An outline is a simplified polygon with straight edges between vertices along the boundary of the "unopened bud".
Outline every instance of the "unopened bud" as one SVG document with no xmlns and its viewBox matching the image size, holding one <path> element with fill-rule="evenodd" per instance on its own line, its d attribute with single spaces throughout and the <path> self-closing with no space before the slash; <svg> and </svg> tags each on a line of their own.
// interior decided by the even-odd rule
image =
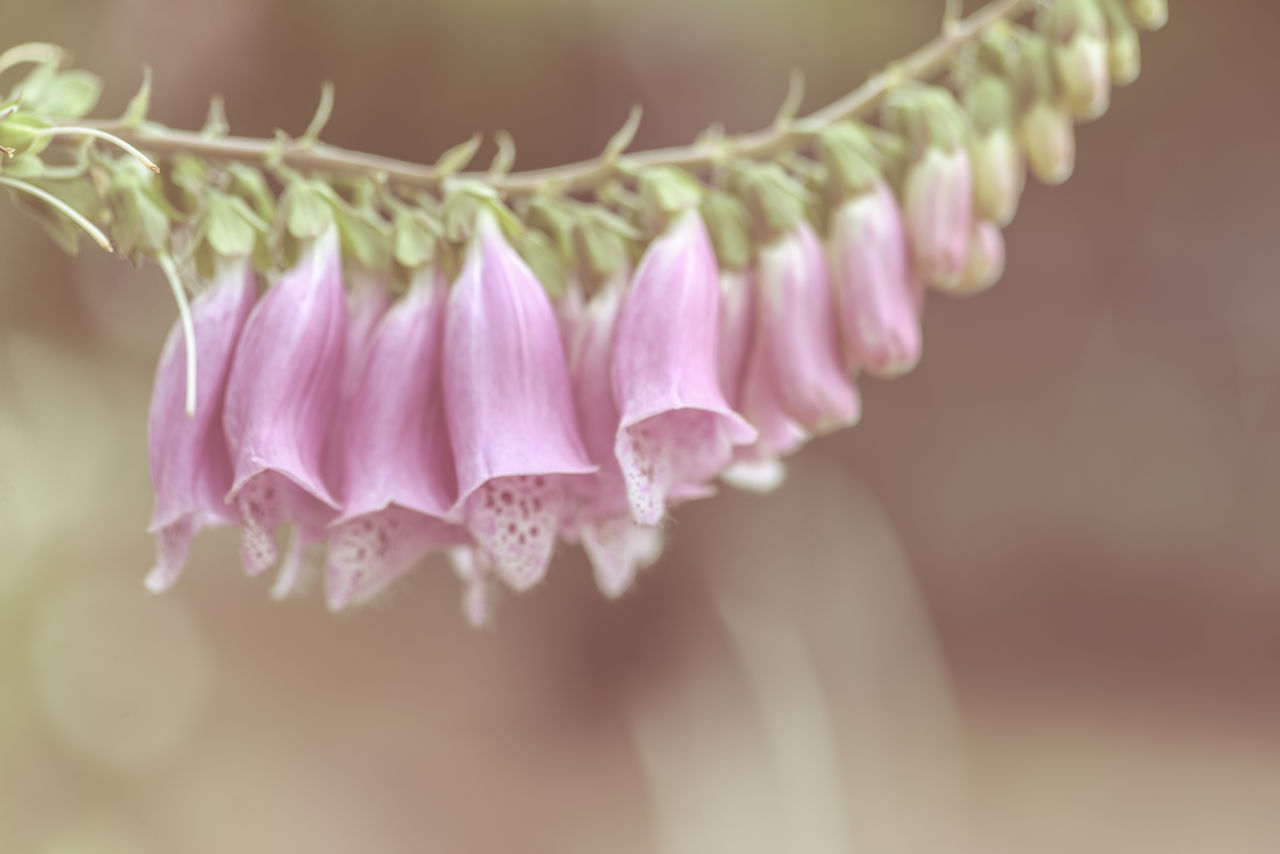
<svg viewBox="0 0 1280 854">
<path fill-rule="evenodd" d="M 1168 9 L 1167 0 L 1128 0 L 1129 12 L 1137 24 L 1144 29 L 1152 31 L 1162 28 L 1168 20 Z"/>
<path fill-rule="evenodd" d="M 1109 105 L 1110 82 L 1106 20 L 1095 0 L 1059 0 L 1053 7 L 1048 23 L 1049 34 L 1053 45 L 1053 64 L 1067 106 L 1077 119 L 1090 120 L 1100 117 Z"/>
<path fill-rule="evenodd" d="M 1135 27 L 1123 8 L 1123 0 L 1098 0 L 1106 17 L 1109 37 L 1108 46 L 1108 66 L 1112 82 L 1117 86 L 1124 86 L 1133 82 L 1139 75 L 1141 63 L 1140 45 Z"/>
<path fill-rule="evenodd" d="M 945 290 L 953 295 L 973 295 L 987 290 L 998 281 L 1004 270 L 1005 262 L 1005 243 L 1000 229 L 994 222 L 983 220 L 976 222 L 970 236 L 970 244 L 967 264 L 963 275 L 954 286 Z"/>
<path fill-rule="evenodd" d="M 975 215 L 994 221 L 1002 226 L 1007 225 L 1015 214 L 1025 182 L 1026 162 L 1012 127 L 1001 127 L 976 136 L 971 146 Z"/>
<path fill-rule="evenodd" d="M 1047 101 L 1037 101 L 1023 115 L 1020 122 L 1020 135 L 1027 154 L 1028 166 L 1037 179 L 1046 184 L 1057 185 L 1066 181 L 1074 171 L 1075 153 L 1074 130 L 1070 114 L 1062 107 Z"/>
</svg>

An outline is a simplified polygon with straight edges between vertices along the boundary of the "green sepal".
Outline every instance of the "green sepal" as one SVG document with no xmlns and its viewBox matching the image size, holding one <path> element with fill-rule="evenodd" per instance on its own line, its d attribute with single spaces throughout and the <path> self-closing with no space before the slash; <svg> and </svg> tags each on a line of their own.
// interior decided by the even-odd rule
<svg viewBox="0 0 1280 854">
<path fill-rule="evenodd" d="M 992 130 L 1011 127 L 1014 120 L 1014 96 L 1011 84 L 1006 78 L 988 73 L 979 73 L 966 88 L 963 95 L 965 108 L 971 118 L 976 131 L 984 134 Z"/>
<path fill-rule="evenodd" d="M 153 255 L 169 251 L 171 223 L 182 219 L 182 215 L 165 199 L 156 176 L 132 158 L 121 158 L 100 166 L 111 176 L 106 195 L 107 205 L 111 212 L 111 234 L 117 251 L 137 262 L 142 255 Z"/>
<path fill-rule="evenodd" d="M 250 255 L 261 236 L 267 233 L 269 226 L 239 197 L 214 192 L 210 197 L 205 216 L 207 224 L 206 238 L 211 248 L 220 255 L 227 257 L 241 257 Z"/>
<path fill-rule="evenodd" d="M 230 190 L 247 201 L 258 215 L 269 222 L 275 218 L 276 200 L 262 172 L 243 163 L 231 162 L 225 168 L 230 177 Z"/>
<path fill-rule="evenodd" d="M 152 74 L 150 66 L 143 66 L 143 80 L 138 90 L 128 103 L 120 119 L 121 126 L 128 128 L 135 128 L 145 120 L 149 108 L 152 83 Z"/>
<path fill-rule="evenodd" d="M 1052 103 L 1057 99 L 1058 93 L 1048 40 L 1043 35 L 1036 33 L 1027 33 L 1021 43 L 1015 66 L 1015 71 L 1013 79 L 1019 111 L 1024 113 L 1035 103 L 1040 101 Z"/>
<path fill-rule="evenodd" d="M 12 195 L 13 202 L 22 211 L 32 217 L 61 248 L 71 254 L 77 254 L 80 238 L 84 233 L 80 226 L 73 222 L 59 211 L 40 200 L 24 193 L 14 191 Z M 100 220 L 102 204 L 100 197 L 87 176 L 64 180 L 28 180 L 32 184 L 53 194 L 93 220 Z"/>
<path fill-rule="evenodd" d="M 351 207 L 339 199 L 335 206 L 335 220 L 338 225 L 342 249 L 367 270 L 382 272 L 389 268 L 391 260 L 391 247 L 392 227 L 371 209 Z"/>
<path fill-rule="evenodd" d="M 607 210 L 584 206 L 576 220 L 572 231 L 573 254 L 578 263 L 580 278 L 590 293 L 601 284 L 629 266 L 632 260 L 632 228 Z"/>
<path fill-rule="evenodd" d="M 841 122 L 824 129 L 819 136 L 818 145 L 821 158 L 831 178 L 832 191 L 840 198 L 858 196 L 870 191 L 883 180 L 880 157 L 865 127 L 852 122 Z"/>
<path fill-rule="evenodd" d="M 208 191 L 210 167 L 207 161 L 189 154 L 176 154 L 170 160 L 166 173 L 170 182 L 182 192 L 184 204 L 193 209 L 197 207 Z"/>
<path fill-rule="evenodd" d="M 767 243 L 792 232 L 804 217 L 809 200 L 804 188 L 775 163 L 739 163 L 731 166 L 730 183 L 744 199 L 751 216 L 757 235 Z"/>
<path fill-rule="evenodd" d="M 753 241 L 751 235 L 751 218 L 745 204 L 736 196 L 720 190 L 711 190 L 706 195 L 700 207 L 700 212 L 708 230 L 721 269 L 741 270 L 747 268 L 752 262 Z"/>
<path fill-rule="evenodd" d="M 330 226 L 334 224 L 334 203 L 336 196 L 328 186 L 317 181 L 302 180 L 293 182 L 287 187 L 280 200 L 286 231 L 292 237 L 299 240 L 317 238 Z"/>
<path fill-rule="evenodd" d="M 646 224 L 652 231 L 657 232 L 665 228 L 667 222 L 683 211 L 697 207 L 706 189 L 690 174 L 677 168 L 664 166 L 647 169 L 639 173 L 638 182 L 642 203 L 642 214 Z"/>
<path fill-rule="evenodd" d="M 402 205 L 396 212 L 393 220 L 392 241 L 392 256 L 398 265 L 407 269 L 415 269 L 427 264 L 435 257 L 438 234 L 438 227 L 433 224 L 425 211 Z"/>
<path fill-rule="evenodd" d="M 530 229 L 524 229 L 515 235 L 507 235 L 513 248 L 517 251 L 537 277 L 550 297 L 559 298 L 564 296 L 568 289 L 568 277 L 564 260 L 547 235 L 541 232 Z"/>
<path fill-rule="evenodd" d="M 39 133 L 49 127 L 49 123 L 29 112 L 19 112 L 10 116 L 0 124 L 0 145 L 12 149 L 15 156 L 23 154 L 39 155 L 48 145 L 51 137 Z"/>
</svg>

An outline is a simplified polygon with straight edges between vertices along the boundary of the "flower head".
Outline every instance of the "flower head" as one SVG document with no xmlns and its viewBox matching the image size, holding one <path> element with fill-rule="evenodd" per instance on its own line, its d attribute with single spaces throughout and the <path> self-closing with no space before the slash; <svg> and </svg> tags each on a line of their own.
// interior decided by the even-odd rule
<svg viewBox="0 0 1280 854">
<path fill-rule="evenodd" d="M 504 238 L 491 212 L 481 211 L 463 267 L 449 297 L 446 316 L 443 386 L 459 491 L 450 519 L 464 525 L 502 578 L 515 589 L 527 589 L 543 577 L 553 550 L 556 534 L 573 506 L 567 480 L 597 470 L 587 456 L 578 430 L 562 344 L 554 309 L 535 275 Z"/>
<path fill-rule="evenodd" d="M 183 407 L 186 383 L 181 331 L 176 322 L 167 337 L 157 369 L 149 418 L 149 457 L 155 504 L 150 531 L 157 535 L 157 565 L 145 580 L 149 589 L 159 592 L 175 583 L 185 563 L 192 540 L 201 527 L 232 522 L 234 517 L 224 498 L 232 483 L 232 466 L 222 428 L 223 403 L 227 376 L 236 344 L 256 297 L 252 269 L 245 263 L 225 264 L 191 308 L 198 356 L 198 383 L 201 391 L 193 417 L 186 417 Z"/>
<path fill-rule="evenodd" d="M 757 431 L 727 405 L 718 382 L 719 286 L 715 259 L 705 227 L 695 209 L 678 214 L 662 235 L 652 242 L 638 266 L 618 317 L 612 374 L 614 395 L 621 412 L 614 451 L 625 478 L 633 518 L 641 525 L 656 525 L 664 514 L 670 497 L 682 487 L 699 485 L 713 479 L 729 461 L 733 447 L 755 441 Z"/>
</svg>

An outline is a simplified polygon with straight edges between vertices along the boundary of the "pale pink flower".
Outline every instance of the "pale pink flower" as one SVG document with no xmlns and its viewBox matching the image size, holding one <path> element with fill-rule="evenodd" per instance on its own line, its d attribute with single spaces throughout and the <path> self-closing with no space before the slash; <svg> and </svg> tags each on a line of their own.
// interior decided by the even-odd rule
<svg viewBox="0 0 1280 854">
<path fill-rule="evenodd" d="M 664 233 L 650 244 L 634 275 L 631 288 L 619 312 L 613 362 L 613 390 L 621 415 L 614 451 L 624 475 L 633 518 L 641 525 L 655 525 L 661 520 L 674 489 L 704 483 L 716 477 L 731 458 L 734 445 L 751 444 L 757 431 L 727 405 L 718 379 L 719 287 L 715 258 L 705 227 L 695 209 L 679 214 Z"/>
<path fill-rule="evenodd" d="M 558 530 L 573 507 L 567 476 L 595 472 L 583 446 L 575 416 L 564 354 L 554 310 L 538 278 L 506 241 L 491 213 L 482 210 L 464 264 L 448 300 L 442 382 L 460 495 L 449 518 L 467 527 L 478 546 L 487 552 L 498 575 L 515 589 L 527 589 L 545 575 Z"/>
<path fill-rule="evenodd" d="M 948 149 L 931 144 L 907 170 L 903 191 L 903 210 L 916 274 L 927 284 L 943 286 L 959 278 L 964 270 L 972 221 L 973 190 L 971 165 L 967 151 L 962 145 Z"/>
<path fill-rule="evenodd" d="M 918 281 L 911 271 L 902 217 L 892 191 L 882 182 L 872 191 L 846 200 L 832 214 L 830 230 L 830 248 L 835 295 L 848 369 L 862 369 L 876 376 L 889 377 L 905 374 L 917 364 L 921 353 L 920 296 Z"/>
<path fill-rule="evenodd" d="M 186 382 L 182 335 L 177 321 L 171 329 L 159 359 L 148 422 L 150 471 L 156 500 L 150 530 L 157 538 L 157 564 L 145 580 L 148 588 L 158 593 L 175 583 L 186 562 L 192 540 L 201 528 L 234 522 L 234 515 L 224 499 L 232 483 L 232 466 L 222 427 L 225 386 L 235 347 L 256 297 L 252 268 L 246 262 L 227 263 L 191 305 L 197 352 L 197 385 L 200 390 L 194 415 L 186 417 L 184 409 Z"/>
<path fill-rule="evenodd" d="M 756 323 L 754 347 L 762 359 L 777 398 L 789 417 L 811 434 L 857 423 L 860 413 L 860 399 L 842 362 L 829 273 L 819 238 L 807 221 L 801 221 L 791 233 L 759 250 Z"/>
<path fill-rule="evenodd" d="M 447 283 L 438 271 L 424 269 L 415 276 L 406 294 L 388 311 L 368 337 L 366 358 L 345 408 L 340 456 L 343 488 L 342 514 L 330 525 L 325 585 L 329 606 L 334 609 L 369 598 L 407 570 L 432 548 L 466 542 L 466 530 L 442 521 L 456 501 L 457 489 L 445 412 L 441 370 Z"/>
</svg>

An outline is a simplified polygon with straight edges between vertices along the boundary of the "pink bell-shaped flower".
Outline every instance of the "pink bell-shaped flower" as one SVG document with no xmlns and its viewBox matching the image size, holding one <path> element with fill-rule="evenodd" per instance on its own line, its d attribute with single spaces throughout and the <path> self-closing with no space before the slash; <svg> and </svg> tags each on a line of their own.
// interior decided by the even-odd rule
<svg viewBox="0 0 1280 854">
<path fill-rule="evenodd" d="M 856 423 L 860 415 L 860 399 L 842 363 L 829 276 L 821 242 L 811 226 L 803 219 L 788 236 L 761 248 L 759 255 L 755 345 L 763 359 L 776 396 L 789 416 L 808 432 L 822 432 Z"/>
<path fill-rule="evenodd" d="M 464 543 L 468 538 L 464 529 L 443 521 L 456 500 L 457 490 L 445 411 L 441 372 L 447 283 L 437 270 L 420 271 L 404 296 L 389 310 L 370 334 L 361 371 L 344 408 L 341 452 L 343 512 L 330 526 L 325 583 L 327 599 L 332 610 L 367 599 L 407 570 L 431 548 Z"/>
<path fill-rule="evenodd" d="M 973 196 L 972 167 L 965 146 L 945 147 L 931 144 L 908 170 L 903 191 L 903 208 L 916 273 L 926 284 L 944 286 L 960 278 L 965 269 L 973 217 L 972 212 Z"/>
<path fill-rule="evenodd" d="M 336 228 L 331 228 L 305 248 L 297 264 L 263 295 L 245 324 L 228 379 L 223 424 L 234 470 L 234 481 L 227 497 L 242 528 L 241 557 L 247 573 L 258 574 L 273 565 L 279 556 L 274 530 L 284 521 L 299 525 L 313 540 L 340 508 L 327 482 L 325 453 L 330 425 L 340 398 L 347 330 L 347 314 Z"/>
<path fill-rule="evenodd" d="M 620 417 L 612 392 L 612 362 L 617 315 L 629 271 L 622 268 L 605 282 L 586 303 L 576 288 L 566 299 L 566 329 L 568 341 L 568 364 L 579 425 L 588 457 L 600 468 L 596 473 L 575 479 L 573 485 L 578 504 L 573 520 L 565 529 L 566 539 L 580 542 L 591 563 L 598 587 L 608 597 L 617 597 L 629 588 L 638 570 L 657 560 L 663 544 L 660 529 L 637 525 L 631 517 L 624 476 L 613 451 Z"/>
<path fill-rule="evenodd" d="M 150 531 L 157 536 L 157 563 L 146 579 L 146 586 L 155 593 L 167 589 L 177 580 L 186 562 L 192 540 L 202 527 L 234 522 L 234 515 L 224 499 L 232 483 L 232 465 L 221 425 L 227 376 L 239 336 L 257 296 L 251 267 L 245 262 L 227 263 L 194 302 L 191 309 L 197 350 L 197 407 L 192 417 L 186 417 L 183 404 L 186 380 L 181 329 L 176 322 L 168 335 L 158 364 L 148 424 L 150 472 L 156 498 Z"/>
<path fill-rule="evenodd" d="M 756 439 L 756 430 L 728 406 L 718 383 L 718 354 L 720 292 L 715 258 L 705 227 L 695 209 L 678 214 L 665 233 L 652 242 L 641 261 L 619 313 L 613 361 L 613 390 L 621 415 L 614 451 L 624 475 L 633 518 L 642 525 L 657 525 L 665 512 L 669 499 L 679 487 L 707 482 L 716 477 L 731 458 L 733 446 L 749 444 Z"/>
<path fill-rule="evenodd" d="M 558 532 L 573 505 L 567 477 L 596 471 L 584 450 L 576 421 L 563 349 L 554 309 L 536 276 L 506 241 L 491 213 L 482 209 L 463 267 L 448 299 L 443 362 L 443 388 L 460 495 L 449 517 L 467 527 L 478 546 L 487 552 L 497 574 L 515 589 L 526 589 L 543 578 Z"/>
<path fill-rule="evenodd" d="M 831 259 L 839 321 L 848 369 L 861 368 L 876 376 L 891 377 L 909 372 L 918 362 L 921 351 L 918 284 L 910 268 L 902 217 L 892 192 L 883 182 L 870 192 L 846 200 L 834 211 L 831 221 Z"/>
</svg>

